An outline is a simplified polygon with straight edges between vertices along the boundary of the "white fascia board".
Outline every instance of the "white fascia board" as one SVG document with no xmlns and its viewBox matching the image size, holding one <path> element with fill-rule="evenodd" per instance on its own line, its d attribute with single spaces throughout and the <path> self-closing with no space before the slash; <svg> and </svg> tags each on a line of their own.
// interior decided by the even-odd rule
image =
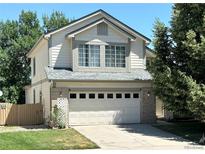
<svg viewBox="0 0 205 154">
<path fill-rule="evenodd" d="M 107 21 L 104 19 L 101 20 L 87 27 L 73 33 L 67 36 L 68 38 L 72 38 L 76 36 L 74 35 L 76 35 L 93 27 L 101 23 L 103 23 L 103 22 L 112 27 L 112 29 L 116 31 L 116 30 L 122 34 L 124 36 L 129 38 L 133 41 L 135 41 L 135 39 L 134 39 L 127 34 L 123 32 L 117 27 L 113 25 L 113 24 L 108 21 Z"/>
<path fill-rule="evenodd" d="M 45 35 L 45 37 L 49 37 L 54 34 L 65 29 L 66 29 L 79 23 L 93 17 L 94 16 L 98 15 L 100 12 L 96 12 L 95 14 L 91 15 L 80 20 L 70 24 L 69 25 L 56 30 Z"/>
<path fill-rule="evenodd" d="M 91 28 L 95 26 L 100 23 L 104 22 L 104 19 L 101 20 L 87 27 L 73 33 L 67 36 L 70 38 L 75 37 L 75 35 L 76 35 Z"/>
<path fill-rule="evenodd" d="M 124 29 L 134 35 L 140 38 L 145 41 L 145 42 L 147 45 L 151 42 L 147 40 L 135 32 L 131 30 L 127 27 L 126 27 L 114 19 L 110 17 L 109 18 L 106 14 L 102 13 L 105 18 L 107 18 L 117 25 L 123 29 Z"/>
</svg>

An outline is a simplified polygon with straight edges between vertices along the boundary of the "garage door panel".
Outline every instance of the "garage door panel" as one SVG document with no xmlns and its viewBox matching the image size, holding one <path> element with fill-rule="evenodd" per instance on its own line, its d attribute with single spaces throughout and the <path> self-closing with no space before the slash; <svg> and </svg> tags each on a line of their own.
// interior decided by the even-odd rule
<svg viewBox="0 0 205 154">
<path fill-rule="evenodd" d="M 79 99 L 79 94 L 82 92 L 77 92 L 77 94 L 76 99 L 69 99 L 69 123 L 72 125 L 86 125 L 107 124 L 113 124 L 134 123 L 139 123 L 140 121 L 140 98 L 136 99 L 132 97 L 128 99 L 122 98 L 118 99 L 114 97 L 111 99 L 106 98 L 102 99 L 98 99 L 97 96 L 98 93 L 92 92 L 83 92 L 81 93 L 86 93 L 86 98 L 82 99 Z M 89 94 L 90 93 L 95 93 L 95 99 L 90 99 L 88 98 Z M 107 93 L 113 93 L 113 96 L 116 96 L 115 94 L 121 92 L 99 92 L 105 94 L 103 95 L 107 96 Z M 129 92 L 131 95 L 135 92 Z"/>
<path fill-rule="evenodd" d="M 70 109 L 71 113 L 73 111 L 100 111 L 104 110 L 103 111 L 116 110 L 125 109 L 123 108 L 131 109 L 131 111 L 134 107 L 134 111 L 138 106 L 139 108 L 139 103 L 91 103 L 85 102 L 87 103 L 81 102 L 83 103 L 71 103 L 70 105 Z"/>
</svg>

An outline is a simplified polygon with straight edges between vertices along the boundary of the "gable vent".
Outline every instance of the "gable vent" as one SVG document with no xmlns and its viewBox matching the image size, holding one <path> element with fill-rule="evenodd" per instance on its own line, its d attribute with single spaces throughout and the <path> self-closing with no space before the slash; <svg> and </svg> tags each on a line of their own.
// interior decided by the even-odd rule
<svg viewBox="0 0 205 154">
<path fill-rule="evenodd" d="M 108 25 L 105 23 L 101 23 L 97 25 L 97 35 L 108 35 Z"/>
</svg>

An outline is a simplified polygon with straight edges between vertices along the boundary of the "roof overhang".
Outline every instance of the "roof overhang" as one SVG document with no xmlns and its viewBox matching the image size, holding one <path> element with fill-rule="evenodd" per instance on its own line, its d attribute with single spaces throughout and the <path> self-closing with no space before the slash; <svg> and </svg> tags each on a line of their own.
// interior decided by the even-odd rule
<svg viewBox="0 0 205 154">
<path fill-rule="evenodd" d="M 66 69 L 56 69 L 48 67 L 44 69 L 48 80 L 57 81 L 140 81 L 145 81 L 152 80 L 152 76 L 151 75 L 147 70 L 141 69 L 136 69 L 135 71 L 131 72 L 115 72 L 117 73 L 109 72 L 74 72 L 70 70 Z"/>
<path fill-rule="evenodd" d="M 33 51 L 42 40 L 44 39 L 48 40 L 48 37 L 47 39 L 43 33 L 41 36 L 34 45 L 31 49 L 26 55 L 28 58 L 32 58 L 30 56 Z"/>
<path fill-rule="evenodd" d="M 100 19 L 99 19 L 93 22 L 78 29 L 67 34 L 66 36 L 69 38 L 75 37 L 75 35 L 80 34 L 80 33 L 89 29 L 101 23 L 105 23 L 113 28 L 117 30 L 123 35 L 131 39 L 131 40 L 135 40 L 137 38 L 128 32 L 124 30 L 120 27 L 113 23 L 107 19 L 106 18 L 102 18 Z"/>
<path fill-rule="evenodd" d="M 27 57 L 30 58 L 30 56 L 33 51 L 40 42 L 44 39 L 48 40 L 50 37 L 52 35 L 56 33 L 66 29 L 79 23 L 86 20 L 91 18 L 97 15 L 102 14 L 102 15 L 106 20 L 106 21 L 111 23 L 114 25 L 112 26 L 117 26 L 118 28 L 119 29 L 125 34 L 126 31 L 127 35 L 129 34 L 129 37 L 134 36 L 134 37 L 136 36 L 140 38 L 145 41 L 146 44 L 148 44 L 152 41 L 150 39 L 138 32 L 133 29 L 127 25 L 123 23 L 117 19 L 101 9 L 94 12 L 80 18 L 69 23 L 68 25 L 61 28 L 55 30 L 46 34 L 43 34 L 35 44 L 32 48 L 27 54 Z"/>
<path fill-rule="evenodd" d="M 138 37 L 142 39 L 147 43 L 145 44 L 149 44 L 152 41 L 147 37 L 145 36 L 133 29 L 127 25 L 123 23 L 117 19 L 106 12 L 100 9 L 101 10 L 98 10 L 94 12 L 80 18 L 74 21 L 69 23 L 68 25 L 53 31 L 46 34 L 45 35 L 46 38 L 49 37 L 54 34 L 58 32 L 66 29 L 79 23 L 83 21 L 91 18 L 97 15 L 102 14 L 103 17 L 110 20 L 113 24 L 114 23 L 126 31 L 132 34 L 133 35 Z"/>
<path fill-rule="evenodd" d="M 152 58 L 156 57 L 156 55 L 153 50 L 146 46 L 146 50 L 145 48 L 147 57 L 152 57 Z"/>
</svg>

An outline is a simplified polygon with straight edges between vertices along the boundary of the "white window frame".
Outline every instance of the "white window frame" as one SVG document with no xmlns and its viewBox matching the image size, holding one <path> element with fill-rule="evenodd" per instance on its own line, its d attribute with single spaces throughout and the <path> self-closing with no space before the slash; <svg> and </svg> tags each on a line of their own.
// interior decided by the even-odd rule
<svg viewBox="0 0 205 154">
<path fill-rule="evenodd" d="M 101 66 L 100 61 L 100 45 L 96 45 L 84 44 L 80 44 L 78 48 L 78 66 L 81 67 L 94 67 L 99 68 Z M 91 59 L 92 57 L 91 55 L 94 50 L 94 54 L 97 54 L 95 52 L 97 51 L 97 47 L 99 49 L 98 58 L 96 59 L 94 59 L 94 63 Z M 86 55 L 86 46 L 88 46 L 88 66 L 86 66 L 86 60 L 87 56 Z M 82 56 L 80 56 L 80 50 L 84 51 L 83 52 Z M 92 52 L 91 47 L 93 47 L 94 48 Z M 83 61 L 84 62 L 85 59 L 85 64 L 81 62 Z M 95 56 L 97 55 L 95 55 L 94 58 L 96 58 Z M 84 58 L 85 58 L 84 60 L 83 58 Z"/>
<path fill-rule="evenodd" d="M 36 58 L 34 56 L 32 64 L 33 65 L 32 68 L 33 66 L 33 71 L 32 72 L 34 77 L 36 74 Z"/>
<path fill-rule="evenodd" d="M 126 68 L 126 46 L 124 45 L 106 45 L 105 47 L 105 67 L 109 67 L 122 68 Z M 119 47 L 121 51 L 122 46 L 123 48 L 124 46 L 124 55 L 120 55 L 120 58 L 121 59 L 117 59 L 117 55 L 119 56 L 117 53 L 117 48 Z M 114 47 L 114 66 L 112 63 L 112 55 L 113 57 L 112 51 L 112 47 Z M 106 47 L 109 47 L 110 57 L 108 58 L 106 56 L 107 55 L 106 52 L 107 51 Z M 107 58 L 109 61 L 110 58 L 110 63 L 108 66 L 107 62 Z M 124 61 L 124 63 L 117 63 L 118 60 L 120 61 Z M 121 56 L 124 56 L 124 58 L 121 58 Z"/>
</svg>

